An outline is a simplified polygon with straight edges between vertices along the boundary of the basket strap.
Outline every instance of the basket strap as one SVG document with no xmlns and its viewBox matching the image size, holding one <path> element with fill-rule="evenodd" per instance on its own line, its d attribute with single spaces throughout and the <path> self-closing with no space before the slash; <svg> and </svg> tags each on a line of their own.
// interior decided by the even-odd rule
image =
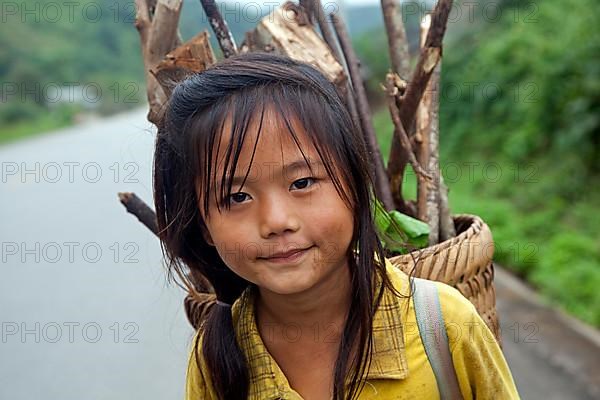
<svg viewBox="0 0 600 400">
<path fill-rule="evenodd" d="M 441 400 L 452 400 L 463 399 L 459 386 L 457 376 L 453 364 L 443 317 L 439 300 L 438 291 L 433 281 L 415 277 L 413 280 L 415 286 L 414 295 L 414 305 L 417 322 L 421 339 L 431 366 L 436 378 L 438 388 Z"/>
</svg>

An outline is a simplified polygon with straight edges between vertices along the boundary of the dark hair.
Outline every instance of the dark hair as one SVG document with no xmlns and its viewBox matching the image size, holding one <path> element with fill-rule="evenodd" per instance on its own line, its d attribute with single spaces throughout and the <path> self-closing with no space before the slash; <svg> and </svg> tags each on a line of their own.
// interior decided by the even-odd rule
<svg viewBox="0 0 600 400">
<path fill-rule="evenodd" d="M 385 271 L 384 252 L 376 231 L 371 204 L 373 181 L 365 142 L 335 86 L 319 71 L 311 65 L 271 53 L 253 52 L 233 56 L 183 80 L 174 89 L 158 127 L 154 161 L 154 197 L 162 249 L 171 275 L 175 270 L 180 276 L 188 268 L 195 273 L 201 273 L 211 282 L 218 299 L 232 304 L 251 283 L 233 273 L 203 236 L 206 226 L 200 213 L 197 183 L 202 193 L 209 193 L 215 182 L 211 179 L 213 146 L 221 133 L 227 114 L 234 117 L 218 203 L 231 193 L 231 181 L 250 121 L 267 105 L 274 106 L 298 144 L 290 119 L 295 118 L 300 122 L 323 160 L 326 169 L 342 199 L 354 210 L 354 233 L 347 253 L 352 285 L 351 311 L 345 324 L 334 372 L 334 400 L 352 399 L 358 396 L 364 384 L 363 377 L 371 362 L 373 315 L 380 302 L 385 286 L 401 297 L 393 287 Z M 249 391 L 249 372 L 245 357 L 237 342 L 230 308 L 212 306 L 200 330 L 203 336 L 202 350 L 214 388 L 221 399 L 246 399 Z M 204 215 L 208 215 L 209 196 L 203 196 Z M 350 359 L 352 345 L 357 341 L 357 356 Z M 381 278 L 379 288 L 374 288 L 374 273 Z M 344 191 L 339 178 L 351 189 L 349 194 Z M 347 394 L 344 387 L 346 376 L 350 377 Z M 198 340 L 193 345 L 197 355 Z"/>
</svg>

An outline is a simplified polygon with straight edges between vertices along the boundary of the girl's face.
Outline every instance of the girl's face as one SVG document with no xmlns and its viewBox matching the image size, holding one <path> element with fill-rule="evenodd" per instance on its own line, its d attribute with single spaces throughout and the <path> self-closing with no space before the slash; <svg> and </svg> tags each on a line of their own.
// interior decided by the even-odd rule
<svg viewBox="0 0 600 400">
<path fill-rule="evenodd" d="M 241 179 L 232 183 L 231 195 L 227 200 L 232 205 L 228 211 L 223 205 L 217 210 L 214 186 L 210 193 L 208 218 L 203 217 L 208 229 L 205 237 L 208 243 L 215 246 L 220 256 L 233 272 L 263 289 L 279 294 L 299 293 L 310 289 L 347 266 L 347 253 L 353 234 L 353 214 L 338 194 L 320 159 L 300 123 L 291 121 L 307 159 L 311 160 L 313 175 L 309 170 L 300 150 L 287 130 L 284 122 L 267 107 L 264 116 L 260 137 L 255 149 L 258 125 L 257 121 L 250 123 L 234 176 Z M 229 144 L 231 124 L 228 119 L 225 124 L 218 153 L 213 150 L 213 169 L 216 161 L 216 185 L 220 184 L 224 166 L 225 150 Z M 273 258 L 275 254 L 303 250 L 288 258 Z M 202 197 L 208 193 L 199 193 L 199 206 L 202 214 Z M 241 183 L 250 165 L 250 169 L 243 188 Z M 346 194 L 348 189 L 344 182 Z"/>
</svg>

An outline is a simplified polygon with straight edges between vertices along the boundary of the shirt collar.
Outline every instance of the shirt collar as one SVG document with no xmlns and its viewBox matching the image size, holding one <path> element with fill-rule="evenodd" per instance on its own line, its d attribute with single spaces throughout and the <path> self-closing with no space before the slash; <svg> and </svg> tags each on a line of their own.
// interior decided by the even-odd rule
<svg viewBox="0 0 600 400">
<path fill-rule="evenodd" d="M 234 304 L 232 310 L 237 338 L 250 366 L 250 377 L 249 400 L 286 398 L 285 393 L 290 391 L 289 382 L 266 348 L 258 331 L 255 318 L 254 305 L 255 292 L 253 286 L 249 286 Z M 408 375 L 408 369 L 405 351 L 404 335 L 401 315 L 402 298 L 398 298 L 386 286 L 380 304 L 374 315 L 373 324 L 373 355 L 370 368 L 366 375 L 366 379 L 405 379 Z M 407 277 L 402 271 L 392 265 L 386 257 L 385 262 L 388 274 L 395 288 L 402 294 L 407 287 Z"/>
</svg>

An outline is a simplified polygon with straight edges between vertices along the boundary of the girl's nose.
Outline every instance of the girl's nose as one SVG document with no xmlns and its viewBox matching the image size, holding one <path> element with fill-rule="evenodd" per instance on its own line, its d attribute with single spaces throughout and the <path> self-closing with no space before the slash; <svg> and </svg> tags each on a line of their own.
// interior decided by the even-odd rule
<svg viewBox="0 0 600 400">
<path fill-rule="evenodd" d="M 272 195 L 267 198 L 263 199 L 263 203 L 260 208 L 260 233 L 262 238 L 266 239 L 274 235 L 279 235 L 283 234 L 287 231 L 294 232 L 298 230 L 300 226 L 300 222 L 298 218 L 297 212 L 290 200 L 285 198 L 285 195 Z"/>
</svg>

